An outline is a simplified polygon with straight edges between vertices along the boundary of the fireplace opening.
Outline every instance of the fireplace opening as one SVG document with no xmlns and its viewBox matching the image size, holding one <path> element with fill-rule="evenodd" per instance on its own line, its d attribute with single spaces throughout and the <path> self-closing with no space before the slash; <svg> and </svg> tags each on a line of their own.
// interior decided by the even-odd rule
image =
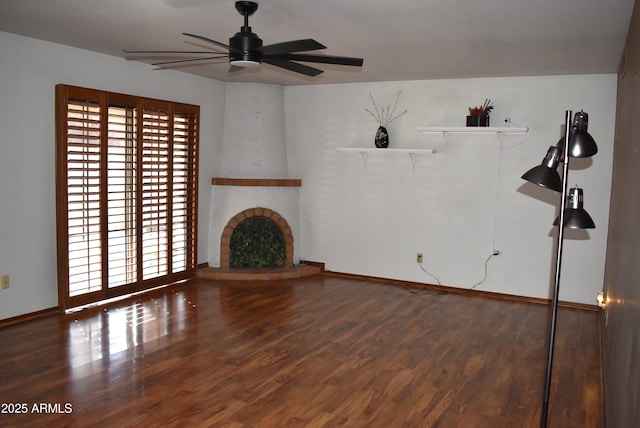
<svg viewBox="0 0 640 428">
<path fill-rule="evenodd" d="M 246 224 L 252 228 L 256 225 L 261 226 L 265 224 L 265 220 L 268 221 L 269 227 L 267 232 L 263 231 L 258 233 L 258 241 L 261 235 L 277 235 L 277 244 L 272 243 L 268 244 L 260 243 L 256 246 L 267 248 L 274 254 L 279 246 L 279 242 L 283 242 L 284 252 L 284 263 L 280 262 L 280 256 L 276 257 L 279 264 L 274 267 L 285 268 L 290 268 L 294 266 L 293 261 L 293 247 L 294 241 L 291 228 L 285 219 L 278 213 L 270 209 L 261 207 L 247 209 L 238 213 L 228 221 L 222 232 L 220 242 L 220 269 L 227 269 L 240 267 L 238 263 L 238 259 L 248 258 L 243 256 L 234 256 L 234 265 L 231 264 L 231 241 L 235 230 L 242 224 L 251 219 L 255 219 L 255 225 L 253 221 Z M 244 235 L 247 234 L 243 232 L 236 237 L 237 241 L 244 242 Z M 272 228 L 274 224 L 279 231 L 278 233 Z M 256 266 L 245 266 L 241 267 L 263 268 Z M 243 250 L 246 249 L 241 244 L 239 249 Z"/>
<path fill-rule="evenodd" d="M 284 267 L 286 263 L 286 246 L 284 234 L 278 225 L 272 219 L 262 216 L 254 216 L 246 219 L 241 222 L 235 227 L 231 236 L 229 245 L 230 253 L 229 260 L 231 268 L 273 268 Z"/>
</svg>

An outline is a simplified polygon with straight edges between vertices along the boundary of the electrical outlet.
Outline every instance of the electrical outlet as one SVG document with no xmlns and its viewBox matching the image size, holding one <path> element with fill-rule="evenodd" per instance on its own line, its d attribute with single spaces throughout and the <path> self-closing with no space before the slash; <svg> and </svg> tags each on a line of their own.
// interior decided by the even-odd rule
<svg viewBox="0 0 640 428">
<path fill-rule="evenodd" d="M 9 279 L 9 275 L 2 275 L 1 278 L 1 288 L 4 289 L 8 289 L 10 286 Z"/>
<path fill-rule="evenodd" d="M 423 263 L 423 253 L 417 253 L 416 256 L 416 262 L 419 264 Z"/>
</svg>

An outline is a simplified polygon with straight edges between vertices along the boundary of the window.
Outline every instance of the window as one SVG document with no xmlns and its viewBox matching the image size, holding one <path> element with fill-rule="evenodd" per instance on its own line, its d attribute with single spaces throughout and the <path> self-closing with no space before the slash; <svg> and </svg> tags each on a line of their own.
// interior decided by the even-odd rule
<svg viewBox="0 0 640 428">
<path fill-rule="evenodd" d="M 197 174 L 199 107 L 58 84 L 56 88 L 56 197 L 59 306 L 65 309 L 147 289 L 194 276 L 196 267 L 197 205 Z"/>
</svg>

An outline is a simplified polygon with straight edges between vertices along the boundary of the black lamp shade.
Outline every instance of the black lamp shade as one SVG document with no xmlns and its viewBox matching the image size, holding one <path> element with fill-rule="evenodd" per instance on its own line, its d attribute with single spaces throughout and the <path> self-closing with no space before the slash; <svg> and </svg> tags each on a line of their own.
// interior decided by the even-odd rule
<svg viewBox="0 0 640 428">
<path fill-rule="evenodd" d="M 590 157 L 596 154 L 598 150 L 595 141 L 590 134 L 586 133 L 582 134 L 573 134 L 570 139 L 569 144 L 569 156 L 576 158 L 586 157 Z"/>
<path fill-rule="evenodd" d="M 588 125 L 588 114 L 582 111 L 575 114 L 571 127 L 571 134 L 569 142 L 569 156 L 577 158 L 584 157 L 591 157 L 597 153 L 598 149 L 594 139 L 592 137 L 587 131 Z"/>
<path fill-rule="evenodd" d="M 522 178 L 530 182 L 555 191 L 560 192 L 562 191 L 562 182 L 557 170 L 561 153 L 560 147 L 555 146 L 551 146 L 541 164 L 531 169 L 522 175 Z"/>
<path fill-rule="evenodd" d="M 564 212 L 564 217 L 565 227 L 573 229 L 588 229 L 595 228 L 595 224 L 590 216 L 583 207 L 583 189 L 576 187 L 570 190 L 568 205 Z M 561 217 L 557 217 L 553 224 L 557 227 Z"/>
</svg>

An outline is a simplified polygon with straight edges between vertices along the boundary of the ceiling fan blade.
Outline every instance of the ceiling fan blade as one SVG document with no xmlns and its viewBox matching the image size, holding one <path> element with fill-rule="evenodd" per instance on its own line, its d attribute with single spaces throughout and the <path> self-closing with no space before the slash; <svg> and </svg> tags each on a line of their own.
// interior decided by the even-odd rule
<svg viewBox="0 0 640 428">
<path fill-rule="evenodd" d="M 312 39 L 301 39 L 303 40 L 298 40 L 278 43 L 265 46 L 254 50 L 262 53 L 263 57 L 282 54 L 293 52 L 308 51 L 313 50 L 324 49 L 327 47 Z"/>
<path fill-rule="evenodd" d="M 189 37 L 196 38 L 196 39 L 210 43 L 228 50 L 232 50 L 229 46 L 225 44 L 205 37 L 197 35 L 186 33 L 181 33 L 184 35 Z"/>
<path fill-rule="evenodd" d="M 201 61 L 213 59 L 224 58 L 228 57 L 228 55 L 218 55 L 216 56 L 205 57 L 179 60 L 168 61 L 162 62 L 153 63 L 150 65 L 158 66 L 176 64 L 184 63 Z"/>
<path fill-rule="evenodd" d="M 208 51 L 193 51 L 171 50 L 137 50 L 123 49 L 123 53 L 128 54 L 211 54 L 216 52 Z"/>
<path fill-rule="evenodd" d="M 244 69 L 244 67 L 234 66 L 236 65 L 231 65 L 228 70 L 228 73 L 232 73 L 240 71 Z"/>
<path fill-rule="evenodd" d="M 286 60 L 268 57 L 263 59 L 263 62 L 282 68 L 298 73 L 313 77 L 323 73 L 323 70 L 296 63 Z"/>
<path fill-rule="evenodd" d="M 268 57 L 279 59 L 294 61 L 310 62 L 319 63 L 334 64 L 350 66 L 362 66 L 363 62 L 362 58 L 321 55 L 303 54 L 282 54 L 270 56 Z"/>
</svg>

